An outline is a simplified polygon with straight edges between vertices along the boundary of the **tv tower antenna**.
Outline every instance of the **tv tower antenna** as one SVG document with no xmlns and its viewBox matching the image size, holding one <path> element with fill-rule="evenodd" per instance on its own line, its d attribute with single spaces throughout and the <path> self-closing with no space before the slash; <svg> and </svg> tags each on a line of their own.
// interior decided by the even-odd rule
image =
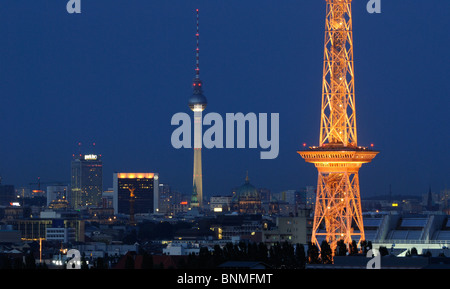
<svg viewBox="0 0 450 289">
<path fill-rule="evenodd" d="M 196 68 L 195 70 L 196 74 L 195 78 L 198 79 L 199 79 L 199 75 L 200 71 L 199 66 L 199 9 L 196 9 Z"/>
</svg>

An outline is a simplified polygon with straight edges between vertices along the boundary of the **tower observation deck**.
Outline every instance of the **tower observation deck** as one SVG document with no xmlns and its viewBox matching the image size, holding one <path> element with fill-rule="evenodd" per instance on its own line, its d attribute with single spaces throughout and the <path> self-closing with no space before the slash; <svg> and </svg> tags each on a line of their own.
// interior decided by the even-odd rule
<svg viewBox="0 0 450 289">
<path fill-rule="evenodd" d="M 318 171 L 317 192 L 311 242 L 320 247 L 320 240 L 327 240 L 331 247 L 334 254 L 338 241 L 342 239 L 348 246 L 354 239 L 359 244 L 365 238 L 362 214 L 358 172 L 362 164 L 371 162 L 378 152 L 367 147 L 357 146 L 357 136 L 355 106 L 352 18 L 351 7 L 352 0 L 326 0 L 326 12 L 322 94 L 320 132 L 320 139 L 319 146 L 313 146 L 298 152 L 305 161 L 314 164 Z"/>
</svg>

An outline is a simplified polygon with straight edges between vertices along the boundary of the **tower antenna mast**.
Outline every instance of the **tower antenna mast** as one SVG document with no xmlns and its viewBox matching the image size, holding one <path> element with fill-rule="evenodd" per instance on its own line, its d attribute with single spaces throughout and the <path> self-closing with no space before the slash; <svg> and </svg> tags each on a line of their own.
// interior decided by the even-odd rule
<svg viewBox="0 0 450 289">
<path fill-rule="evenodd" d="M 199 66 L 199 9 L 196 9 L 196 70 L 195 68 L 196 75 L 196 79 L 199 79 L 199 75 L 200 71 Z"/>
</svg>

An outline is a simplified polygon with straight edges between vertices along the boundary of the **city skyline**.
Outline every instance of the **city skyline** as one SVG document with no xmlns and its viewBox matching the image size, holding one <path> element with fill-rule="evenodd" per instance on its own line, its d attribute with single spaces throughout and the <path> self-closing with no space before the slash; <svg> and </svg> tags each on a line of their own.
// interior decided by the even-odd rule
<svg viewBox="0 0 450 289">
<path fill-rule="evenodd" d="M 179 1 L 168 3 L 122 3 L 113 0 L 108 7 L 96 2 L 84 3 L 82 15 L 68 15 L 63 6 L 29 2 L 26 6 L 14 1 L 6 1 L 0 13 L 5 25 L 0 25 L 0 31 L 6 40 L 1 46 L 0 93 L 4 100 L 0 110 L 3 119 L 1 128 L 5 139 L 0 148 L 0 173 L 4 184 L 26 185 L 39 177 L 44 181 L 62 181 L 70 179 L 70 162 L 80 141 L 83 149 L 96 142 L 95 153 L 102 154 L 105 187 L 111 187 L 113 171 L 159 171 L 161 183 L 167 183 L 186 194 L 192 191 L 192 149 L 173 149 L 170 143 L 170 119 L 175 112 L 189 112 L 185 102 L 191 93 L 191 80 L 194 58 L 195 8 L 202 10 L 202 80 L 208 83 L 206 91 L 209 110 L 223 114 L 230 112 L 280 112 L 280 154 L 275 160 L 259 160 L 259 149 L 204 149 L 203 178 L 205 197 L 229 193 L 232 188 L 241 184 L 248 170 L 254 186 L 268 188 L 274 192 L 316 185 L 317 175 L 296 153 L 304 145 L 316 145 L 318 141 L 323 37 L 325 1 L 308 1 L 304 3 L 276 3 L 269 1 L 230 2 L 226 4 L 203 1 L 189 4 Z M 375 15 L 367 13 L 363 2 L 353 4 L 355 49 L 356 93 L 358 116 L 359 144 L 367 146 L 373 143 L 375 149 L 383 152 L 372 164 L 361 171 L 361 198 L 388 194 L 390 185 L 394 194 L 424 194 L 430 187 L 437 192 L 446 188 L 449 170 L 445 160 L 450 158 L 448 149 L 449 107 L 448 59 L 445 48 L 450 41 L 441 35 L 449 34 L 445 12 L 450 4 L 429 5 L 416 1 L 408 5 L 384 2 L 382 13 Z M 420 17 L 425 12 L 433 17 Z"/>
</svg>

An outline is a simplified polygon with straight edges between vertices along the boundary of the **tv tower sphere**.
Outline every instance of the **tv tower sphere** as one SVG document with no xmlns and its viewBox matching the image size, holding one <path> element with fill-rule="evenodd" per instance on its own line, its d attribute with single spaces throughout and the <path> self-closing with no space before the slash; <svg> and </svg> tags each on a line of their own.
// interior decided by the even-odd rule
<svg viewBox="0 0 450 289">
<path fill-rule="evenodd" d="M 205 96 L 203 95 L 202 86 L 202 82 L 199 78 L 195 78 L 193 82 L 193 93 L 188 102 L 189 108 L 193 111 L 202 111 L 206 108 L 207 104 L 207 100 Z"/>
</svg>

